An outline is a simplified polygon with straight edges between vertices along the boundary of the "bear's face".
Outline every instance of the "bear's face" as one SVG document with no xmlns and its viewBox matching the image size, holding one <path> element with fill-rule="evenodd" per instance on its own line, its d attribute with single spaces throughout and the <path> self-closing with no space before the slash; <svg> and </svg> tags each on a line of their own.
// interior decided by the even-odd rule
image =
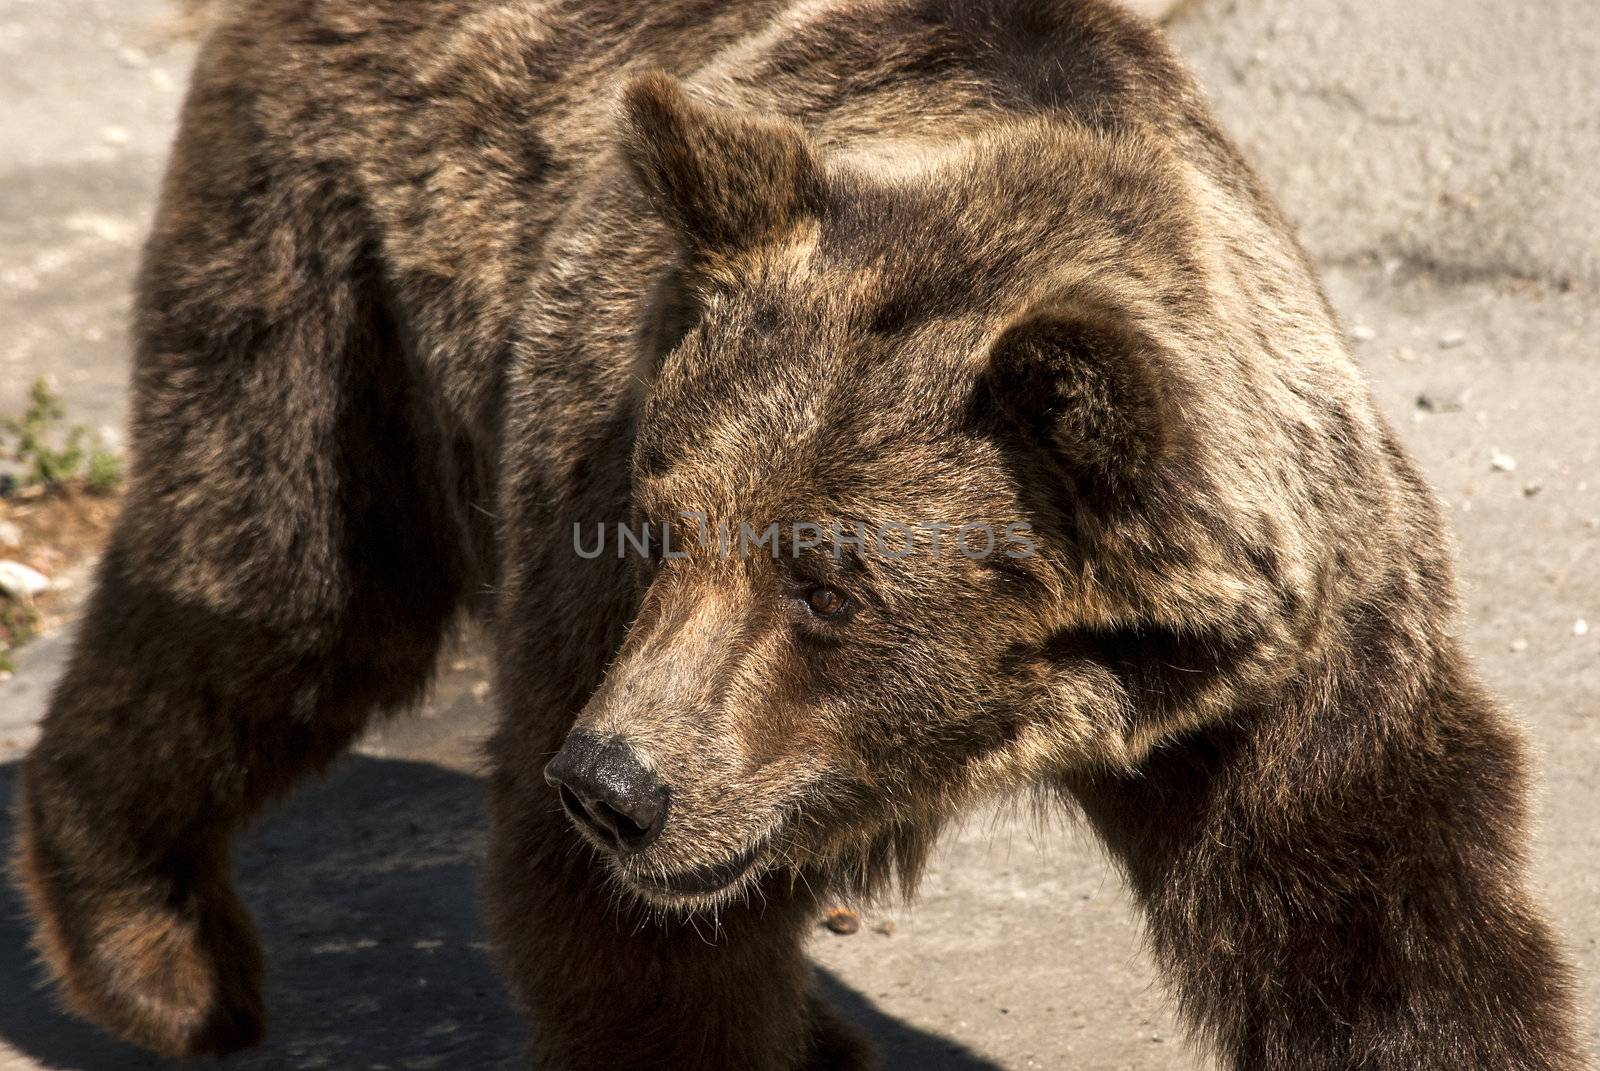
<svg viewBox="0 0 1600 1071">
<path fill-rule="evenodd" d="M 1038 724 L 1026 693 L 1035 680 L 1020 650 L 1038 640 L 1037 603 L 1047 599 L 1045 573 L 1003 452 L 969 411 L 978 383 L 970 372 L 947 384 L 914 383 L 893 373 L 891 345 L 828 337 L 829 312 L 802 265 L 788 278 L 731 289 L 706 304 L 696 325 L 664 362 L 639 426 L 635 502 L 656 553 L 637 559 L 645 594 L 628 641 L 579 724 L 599 736 L 626 739 L 672 793 L 663 837 L 649 851 L 622 861 L 622 872 L 648 895 L 735 881 L 761 863 L 831 864 L 904 826 L 922 831 L 978 781 L 1058 754 L 1081 729 Z"/>
<path fill-rule="evenodd" d="M 829 872 L 871 886 L 894 871 L 914 871 L 943 817 L 983 794 L 1072 768 L 1127 765 L 1130 727 L 1126 689 L 1068 626 L 1112 615 L 1083 582 L 1078 530 L 1091 501 L 1179 452 L 1141 335 L 1107 310 L 1112 298 L 1092 280 L 1043 288 L 1027 257 L 1038 255 L 1040 221 L 983 220 L 962 209 L 976 192 L 851 186 L 847 168 L 823 173 L 797 128 L 702 108 L 666 79 L 646 79 L 630 90 L 635 169 L 684 242 L 684 260 L 657 297 L 635 448 L 635 531 L 649 531 L 653 554 L 638 556 L 642 603 L 622 650 L 576 725 L 585 741 L 621 742 L 666 804 L 658 836 L 610 854 L 618 877 L 636 894 L 657 905 L 695 909 L 743 893 L 768 870 Z M 990 170 L 1026 167 L 999 150 Z"/>
<path fill-rule="evenodd" d="M 732 893 L 770 864 L 839 870 L 844 860 L 873 860 L 898 837 L 924 836 L 950 811 L 991 785 L 1016 782 L 1092 753 L 1097 699 L 1091 681 L 1076 708 L 1044 681 L 1033 654 L 1049 637 L 1050 578 L 1011 464 L 973 399 L 984 388 L 973 373 L 934 391 L 891 374 L 887 356 L 818 346 L 810 316 L 772 325 L 763 345 L 735 344 L 752 309 L 776 298 L 753 287 L 717 302 L 667 360 L 640 425 L 635 502 L 655 553 L 636 558 L 644 597 L 626 643 L 578 725 L 599 739 L 624 739 L 671 795 L 662 837 L 645 851 L 619 858 L 619 874 L 650 899 L 683 904 Z"/>
</svg>

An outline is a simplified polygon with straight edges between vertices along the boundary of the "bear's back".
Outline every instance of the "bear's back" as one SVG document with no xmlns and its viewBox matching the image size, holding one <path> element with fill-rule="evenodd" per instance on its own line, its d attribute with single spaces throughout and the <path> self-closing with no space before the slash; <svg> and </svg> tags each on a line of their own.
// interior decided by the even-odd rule
<svg viewBox="0 0 1600 1071">
<path fill-rule="evenodd" d="M 542 239 L 581 185 L 614 156 L 616 95 L 630 76 L 654 68 L 676 75 L 717 103 L 796 116 L 825 147 L 855 147 L 883 141 L 939 141 L 979 130 L 1009 117 L 1040 115 L 1159 139 L 1252 209 L 1282 241 L 1293 246 L 1269 199 L 1215 125 L 1195 86 L 1154 28 L 1105 0 L 913 0 L 885 3 L 832 0 L 674 0 L 646 5 L 629 0 L 551 0 L 542 4 L 493 0 L 414 0 L 410 2 L 267 0 L 242 5 L 214 32 L 196 73 L 196 92 L 245 94 L 254 99 L 262 155 L 275 169 L 345 176 L 380 230 L 383 249 L 396 272 L 434 276 L 443 286 L 481 276 L 473 301 L 496 307 L 536 262 Z"/>
</svg>

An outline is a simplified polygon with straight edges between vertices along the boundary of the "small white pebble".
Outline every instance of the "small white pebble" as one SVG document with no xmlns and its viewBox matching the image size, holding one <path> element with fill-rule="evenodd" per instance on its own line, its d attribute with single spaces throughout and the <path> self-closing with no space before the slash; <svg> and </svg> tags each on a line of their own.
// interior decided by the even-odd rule
<svg viewBox="0 0 1600 1071">
<path fill-rule="evenodd" d="M 100 135 L 103 141 L 110 145 L 119 146 L 127 145 L 131 139 L 131 134 L 125 127 L 117 126 L 107 126 L 101 130 Z"/>
<path fill-rule="evenodd" d="M 1355 325 L 1349 331 L 1350 337 L 1355 341 L 1362 343 L 1372 341 L 1376 336 L 1376 331 L 1370 327 L 1363 325 Z"/>
<path fill-rule="evenodd" d="M 0 592 L 19 602 L 27 604 L 36 596 L 42 594 L 51 587 L 49 578 L 28 566 L 16 561 L 6 560 L 0 562 Z"/>
<path fill-rule="evenodd" d="M 1514 472 L 1517 468 L 1517 461 L 1510 455 L 1496 450 L 1491 457 L 1491 465 L 1494 470 L 1504 472 Z"/>
<path fill-rule="evenodd" d="M 1522 653 L 1528 650 L 1529 644 L 1527 639 L 1519 637 L 1511 641 L 1509 648 L 1514 653 Z"/>
<path fill-rule="evenodd" d="M 1587 635 L 1589 631 L 1589 623 L 1584 619 L 1580 618 L 1574 622 L 1572 629 L 1573 636 L 1582 637 Z"/>
<path fill-rule="evenodd" d="M 23 537 L 19 526 L 11 521 L 0 521 L 0 547 L 11 549 L 20 548 Z"/>
<path fill-rule="evenodd" d="M 1440 349 L 1451 349 L 1459 347 L 1465 343 L 1466 337 L 1463 332 L 1455 330 L 1443 332 L 1437 341 Z"/>
</svg>

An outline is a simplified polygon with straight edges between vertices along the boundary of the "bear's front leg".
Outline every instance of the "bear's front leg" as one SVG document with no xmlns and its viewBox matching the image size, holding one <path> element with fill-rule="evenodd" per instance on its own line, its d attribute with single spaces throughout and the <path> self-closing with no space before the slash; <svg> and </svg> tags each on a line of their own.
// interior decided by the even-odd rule
<svg viewBox="0 0 1600 1071">
<path fill-rule="evenodd" d="M 299 176 L 257 129 L 263 96 L 218 37 L 200 62 L 142 273 L 137 303 L 131 484 L 68 667 L 23 770 L 16 872 L 37 926 L 37 946 L 70 1007 L 126 1040 L 178 1057 L 227 1053 L 255 1042 L 264 1030 L 261 956 L 252 922 L 232 885 L 227 840 L 266 801 L 333 761 L 375 711 L 409 703 L 425 686 L 440 638 L 465 583 L 457 512 L 440 473 L 438 423 L 388 308 L 362 214 L 349 193 L 322 172 Z"/>
<path fill-rule="evenodd" d="M 1577 1040 L 1571 969 L 1550 927 L 1526 890 L 1522 745 L 1453 648 L 1435 658 L 1411 705 L 1391 700 L 1396 673 L 1376 657 L 1376 643 L 1367 650 L 1369 673 L 1306 692 L 1334 703 L 1291 702 L 1239 713 L 1233 722 L 1173 741 L 1151 755 L 1136 775 L 1099 775 L 1078 780 L 1072 790 L 1121 862 L 1148 919 L 1151 946 L 1189 1016 L 1216 1042 L 1229 1069 L 1315 1068 L 1330 1071 L 1459 1071 L 1465 1068 L 1576 1071 L 1590 1066 Z"/>
<path fill-rule="evenodd" d="M 867 1044 L 813 993 L 813 973 L 801 945 L 818 912 L 816 899 L 804 884 L 773 874 L 747 899 L 689 920 L 646 907 L 608 882 L 602 858 L 578 836 L 542 774 L 536 755 L 523 764 L 501 747 L 493 787 L 494 820 L 489 863 L 489 910 L 498 953 L 514 997 L 534 1022 L 535 1065 L 543 1071 L 606 1071 L 684 1069 L 745 1071 L 854 1071 L 877 1066 Z"/>
</svg>

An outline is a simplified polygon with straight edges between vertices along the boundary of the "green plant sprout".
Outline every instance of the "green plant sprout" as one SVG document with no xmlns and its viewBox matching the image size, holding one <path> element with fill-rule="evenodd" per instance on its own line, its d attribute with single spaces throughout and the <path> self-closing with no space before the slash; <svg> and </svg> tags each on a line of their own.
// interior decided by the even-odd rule
<svg viewBox="0 0 1600 1071">
<path fill-rule="evenodd" d="M 106 448 L 98 436 L 91 438 L 84 427 L 75 425 L 67 429 L 63 437 L 55 428 L 66 417 L 63 401 L 50 387 L 45 378 L 39 377 L 32 386 L 27 407 L 20 417 L 0 417 L 0 432 L 15 440 L 8 450 L 9 457 L 24 467 L 17 483 L 22 487 L 38 486 L 57 491 L 76 478 L 83 478 L 85 490 L 93 493 L 107 493 L 119 486 L 123 478 L 122 460 Z M 52 441 L 60 441 L 60 447 L 52 445 Z"/>
</svg>

